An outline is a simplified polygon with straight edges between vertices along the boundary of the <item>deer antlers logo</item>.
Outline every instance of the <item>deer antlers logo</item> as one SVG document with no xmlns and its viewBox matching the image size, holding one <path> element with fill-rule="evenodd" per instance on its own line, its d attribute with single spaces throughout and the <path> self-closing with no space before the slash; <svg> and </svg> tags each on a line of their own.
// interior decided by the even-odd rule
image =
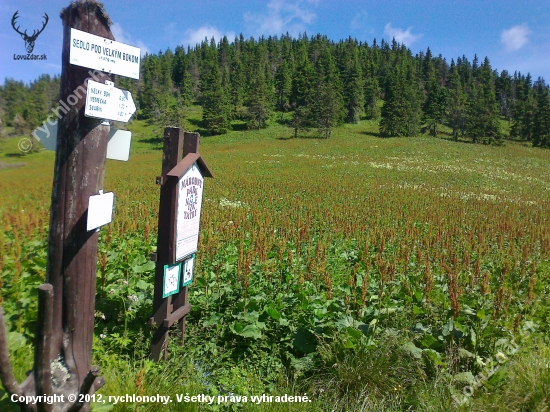
<svg viewBox="0 0 550 412">
<path fill-rule="evenodd" d="M 13 16 L 11 22 L 14 29 L 22 38 L 25 42 L 25 47 L 28 54 L 32 53 L 35 45 L 35 42 L 39 34 L 43 31 L 47 24 L 49 20 L 48 14 L 44 13 L 44 18 L 45 20 L 41 29 L 39 30 L 34 30 L 32 35 L 28 35 L 26 29 L 23 33 L 19 30 L 19 26 L 16 28 L 16 21 L 18 17 L 18 11 L 16 11 Z"/>
</svg>

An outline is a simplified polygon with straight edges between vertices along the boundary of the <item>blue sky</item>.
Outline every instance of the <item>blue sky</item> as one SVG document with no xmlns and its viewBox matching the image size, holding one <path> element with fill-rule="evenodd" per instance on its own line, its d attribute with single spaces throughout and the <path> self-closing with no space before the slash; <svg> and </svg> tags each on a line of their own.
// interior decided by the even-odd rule
<svg viewBox="0 0 550 412">
<path fill-rule="evenodd" d="M 322 0 L 225 0 L 133 1 L 105 0 L 104 5 L 114 23 L 112 30 L 116 40 L 140 47 L 143 52 L 156 52 L 181 45 L 194 44 L 207 37 L 227 35 L 230 40 L 242 32 L 244 36 L 277 35 L 287 32 L 295 36 L 305 31 L 310 35 L 321 33 L 336 41 L 351 36 L 371 44 L 375 37 L 380 45 L 381 38 L 405 43 L 415 54 L 430 47 L 434 55 L 442 54 L 448 61 L 464 54 L 471 62 L 476 53 L 481 60 L 488 55 L 493 69 L 530 73 L 534 79 L 540 76 L 550 82 L 550 1 L 469 0 L 453 1 L 420 0 L 416 1 Z M 27 82 L 34 80 L 42 73 L 59 74 L 61 70 L 62 25 L 59 16 L 61 9 L 69 4 L 69 0 L 0 0 L 0 82 L 9 77 Z M 46 54 L 47 61 L 30 61 L 14 60 L 13 54 L 25 54 L 24 42 L 11 26 L 11 18 L 19 10 L 18 24 L 29 32 L 41 27 L 43 14 L 47 13 L 51 20 L 36 41 L 34 54 Z"/>
</svg>

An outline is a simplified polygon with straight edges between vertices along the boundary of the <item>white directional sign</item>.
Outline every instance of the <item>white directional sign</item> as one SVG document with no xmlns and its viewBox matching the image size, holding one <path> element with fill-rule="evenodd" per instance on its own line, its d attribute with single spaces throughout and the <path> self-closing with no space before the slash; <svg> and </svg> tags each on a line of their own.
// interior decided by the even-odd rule
<svg viewBox="0 0 550 412">
<path fill-rule="evenodd" d="M 88 80 L 86 98 L 85 115 L 89 117 L 118 121 L 123 122 L 128 122 L 131 117 L 136 110 L 136 107 L 130 92 L 116 88 L 113 85 L 96 82 L 92 80 Z"/>
<path fill-rule="evenodd" d="M 139 79 L 140 63 L 140 49 L 135 47 L 71 28 L 70 57 L 70 63 L 76 65 L 118 75 Z"/>
<path fill-rule="evenodd" d="M 130 152 L 131 136 L 131 131 L 112 129 L 111 128 L 108 140 L 106 158 L 115 160 L 128 161 Z M 51 123 L 46 121 L 31 134 L 43 145 L 46 150 L 55 151 L 56 149 L 57 133 L 58 122 Z"/>
</svg>

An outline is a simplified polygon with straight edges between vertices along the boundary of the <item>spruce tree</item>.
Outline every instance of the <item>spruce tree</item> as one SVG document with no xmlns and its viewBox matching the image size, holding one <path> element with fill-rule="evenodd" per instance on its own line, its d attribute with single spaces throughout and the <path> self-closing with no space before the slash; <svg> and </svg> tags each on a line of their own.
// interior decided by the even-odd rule
<svg viewBox="0 0 550 412">
<path fill-rule="evenodd" d="M 293 112 L 290 124 L 294 131 L 294 138 L 297 138 L 300 130 L 308 129 L 308 120 L 310 116 L 309 113 L 309 108 L 306 106 L 293 106 L 294 112 Z"/>
<path fill-rule="evenodd" d="M 185 106 L 190 106 L 193 102 L 194 98 L 192 74 L 189 65 L 189 57 L 187 56 L 183 47 L 180 46 L 176 47 L 173 60 L 172 75 L 173 84 L 177 89 L 177 99 L 178 105 Z"/>
<path fill-rule="evenodd" d="M 50 81 L 50 75 L 41 75 L 37 81 L 31 83 L 28 94 L 28 96 L 25 101 L 25 107 L 23 113 L 23 117 L 27 125 L 32 129 L 33 129 L 46 119 L 49 109 L 51 108 L 47 93 L 48 88 L 48 84 Z"/>
<path fill-rule="evenodd" d="M 450 73 L 447 90 L 448 96 L 446 110 L 446 115 L 449 125 L 452 129 L 452 133 L 454 141 L 458 141 L 459 131 L 465 132 L 466 118 L 467 98 L 465 93 L 464 93 L 458 69 L 452 59 L 451 63 Z"/>
<path fill-rule="evenodd" d="M 177 46 L 175 50 L 174 55 L 172 69 L 172 78 L 173 82 L 176 87 L 181 87 L 183 83 L 184 76 L 187 71 L 187 58 L 185 50 L 182 46 Z"/>
<path fill-rule="evenodd" d="M 384 137 L 390 137 L 401 136 L 405 134 L 405 129 L 403 120 L 403 116 L 406 111 L 406 106 L 405 97 L 403 92 L 404 84 L 404 75 L 397 67 L 390 75 L 388 79 L 387 88 L 384 101 L 381 112 L 380 129 L 380 135 Z"/>
<path fill-rule="evenodd" d="M 229 128 L 229 107 L 226 94 L 222 86 L 222 78 L 217 59 L 213 58 L 213 54 L 205 66 L 205 70 L 201 79 L 202 102 L 203 110 L 203 120 L 205 128 L 212 134 L 226 134 Z"/>
<path fill-rule="evenodd" d="M 445 112 L 446 100 L 446 89 L 440 82 L 439 76 L 436 70 L 436 61 L 440 67 L 442 61 L 434 59 L 430 49 L 428 48 L 425 56 L 420 55 L 421 63 L 422 77 L 425 88 L 425 99 L 422 106 L 423 112 L 422 120 L 432 136 L 437 137 L 437 125 L 442 123 Z"/>
<path fill-rule="evenodd" d="M 297 63 L 292 77 L 291 92 L 291 103 L 295 107 L 299 106 L 304 107 L 311 101 L 314 88 L 314 69 L 313 65 L 309 59 L 307 54 L 307 50 L 302 46 L 298 51 Z"/>
<path fill-rule="evenodd" d="M 511 119 L 512 123 L 510 132 L 510 136 L 517 139 L 529 141 L 533 141 L 533 131 L 535 119 L 535 114 L 537 107 L 537 103 L 534 95 L 535 93 L 531 85 L 531 79 L 530 75 L 524 76 L 520 75 L 515 75 L 515 81 L 516 97 L 512 109 Z"/>
<path fill-rule="evenodd" d="M 193 102 L 195 97 L 193 92 L 192 77 L 191 73 L 188 71 L 186 71 L 183 76 L 183 77 L 179 91 L 179 97 L 180 101 L 183 106 L 190 106 Z"/>
<path fill-rule="evenodd" d="M 423 91 L 423 87 L 419 78 L 419 75 L 416 69 L 412 64 L 412 61 L 409 60 L 406 66 L 405 89 L 405 100 L 407 109 L 405 114 L 406 128 L 406 136 L 414 136 L 420 133 L 421 129 L 422 111 L 422 105 L 424 98 Z M 402 50 L 405 50 L 405 46 L 402 44 Z"/>
<path fill-rule="evenodd" d="M 310 124 L 317 129 L 325 138 L 329 137 L 334 127 L 342 123 L 345 113 L 344 102 L 341 90 L 342 88 L 338 75 L 334 59 L 328 47 L 323 47 L 320 52 L 315 68 L 316 83 L 312 101 L 309 106 L 309 112 Z"/>
<path fill-rule="evenodd" d="M 345 65 L 343 79 L 343 92 L 344 104 L 346 112 L 345 120 L 349 123 L 358 123 L 362 115 L 365 102 L 362 69 L 360 65 L 357 47 L 353 47 L 355 44 L 348 42 L 345 52 Z"/>
<path fill-rule="evenodd" d="M 271 98 L 271 94 L 269 90 L 269 85 L 266 79 L 265 69 L 258 60 L 256 65 L 249 95 L 246 104 L 248 112 L 248 128 L 253 129 L 258 129 L 266 127 L 268 118 L 270 117 L 272 103 Z"/>
<path fill-rule="evenodd" d="M 159 74 L 158 83 L 160 88 L 161 94 L 168 96 L 172 94 L 173 90 L 173 85 L 172 76 L 174 55 L 170 49 L 167 49 L 165 53 L 159 52 Z"/>
<path fill-rule="evenodd" d="M 380 125 L 380 135 L 384 137 L 405 136 L 413 136 L 419 133 L 420 130 L 422 97 L 420 88 L 420 84 L 412 67 L 404 61 L 402 64 L 394 69 L 388 80 L 387 90 L 384 103 L 382 109 Z"/>
<path fill-rule="evenodd" d="M 475 144 L 481 140 L 486 143 L 500 141 L 502 137 L 499 122 L 499 107 L 496 98 L 493 73 L 490 66 L 488 58 L 485 58 L 484 62 L 481 67 L 477 67 L 477 57 L 472 68 L 475 79 L 469 96 L 467 128 L 467 133 Z"/>
<path fill-rule="evenodd" d="M 245 91 L 245 79 L 244 66 L 242 61 L 237 54 L 233 59 L 230 65 L 230 87 L 229 98 L 231 106 L 232 116 L 234 118 L 238 117 L 239 112 L 241 107 L 243 103 Z"/>
<path fill-rule="evenodd" d="M 443 118 L 446 106 L 447 92 L 444 87 L 440 86 L 436 77 L 435 71 L 432 67 L 428 76 L 426 88 L 426 99 L 423 106 L 423 121 L 429 130 L 431 135 L 435 137 L 437 136 L 437 125 L 443 123 Z"/>
<path fill-rule="evenodd" d="M 289 108 L 289 104 L 290 96 L 292 88 L 292 63 L 290 58 L 286 58 L 278 67 L 275 76 L 275 83 L 276 103 L 278 110 L 282 112 L 287 110 Z"/>
<path fill-rule="evenodd" d="M 550 147 L 550 91 L 543 79 L 539 78 L 534 85 L 536 100 L 536 107 L 533 131 L 533 146 L 538 147 Z"/>
<path fill-rule="evenodd" d="M 364 108 L 365 114 L 367 119 L 378 119 L 380 115 L 380 108 L 378 107 L 378 103 L 380 99 L 381 90 L 373 61 L 369 61 L 367 66 L 367 70 L 364 70 L 365 74 L 364 85 Z"/>
<path fill-rule="evenodd" d="M 499 76 L 495 80 L 495 91 L 497 100 L 499 104 L 500 115 L 510 122 L 511 120 L 511 115 L 513 104 L 513 99 L 512 80 L 510 76 L 506 70 L 503 70 Z"/>
<path fill-rule="evenodd" d="M 145 117 L 154 120 L 159 120 L 161 112 L 162 94 L 161 85 L 159 80 L 161 71 L 159 59 L 157 55 L 151 54 L 153 55 L 146 55 L 143 60 L 142 81 L 142 91 L 139 96 L 140 106 Z"/>
<path fill-rule="evenodd" d="M 342 97 L 334 86 L 334 85 L 329 82 L 321 82 L 318 86 L 315 95 L 315 99 L 310 108 L 310 117 L 312 126 L 316 128 L 321 135 L 328 139 L 330 136 L 333 128 L 340 124 L 343 116 L 343 104 Z"/>
</svg>

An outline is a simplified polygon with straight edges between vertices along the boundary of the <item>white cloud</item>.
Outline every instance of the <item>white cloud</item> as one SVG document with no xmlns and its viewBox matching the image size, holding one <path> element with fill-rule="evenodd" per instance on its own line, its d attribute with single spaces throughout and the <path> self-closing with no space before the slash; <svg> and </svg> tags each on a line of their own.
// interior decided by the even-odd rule
<svg viewBox="0 0 550 412">
<path fill-rule="evenodd" d="M 139 48 L 142 56 L 150 52 L 149 48 L 140 40 L 134 41 L 132 37 L 125 31 L 119 23 L 114 23 L 110 28 L 113 35 L 116 41 L 134 46 Z"/>
<path fill-rule="evenodd" d="M 185 45 L 188 45 L 194 47 L 202 42 L 206 37 L 209 42 L 211 38 L 214 37 L 215 41 L 218 42 L 222 39 L 224 35 L 228 37 L 229 43 L 233 41 L 235 37 L 235 33 L 232 31 L 225 33 L 214 27 L 209 25 L 205 25 L 195 29 L 188 29 L 184 34 L 184 38 L 181 42 Z"/>
<path fill-rule="evenodd" d="M 524 46 L 528 41 L 528 37 L 532 32 L 526 24 L 522 24 L 513 27 L 507 30 L 503 30 L 501 33 L 501 41 L 504 45 L 506 51 L 513 51 L 518 50 Z"/>
<path fill-rule="evenodd" d="M 139 47 L 142 56 L 146 54 L 146 53 L 150 54 L 151 53 L 149 48 L 140 40 L 139 40 L 135 42 L 136 47 Z"/>
<path fill-rule="evenodd" d="M 248 12 L 244 14 L 244 18 L 249 30 L 257 36 L 264 35 L 280 35 L 289 32 L 292 36 L 296 36 L 306 31 L 306 27 L 314 22 L 317 16 L 309 7 L 318 5 L 318 0 L 270 0 L 267 5 L 267 13 L 261 14 Z"/>
<path fill-rule="evenodd" d="M 119 23 L 114 23 L 110 28 L 113 35 L 118 42 L 127 43 L 129 42 L 129 38 L 127 33 L 124 31 Z"/>
<path fill-rule="evenodd" d="M 365 40 L 366 37 L 373 35 L 375 31 L 373 27 L 369 25 L 368 15 L 366 11 L 361 11 L 355 15 L 350 24 L 351 31 L 357 33 L 360 37 L 365 37 L 361 40 Z"/>
<path fill-rule="evenodd" d="M 423 36 L 423 34 L 416 35 L 411 33 L 412 26 L 404 30 L 400 28 L 395 28 L 391 26 L 391 23 L 387 23 L 384 28 L 384 34 L 390 38 L 390 41 L 395 38 L 396 42 L 403 43 L 407 46 L 411 45 Z"/>
<path fill-rule="evenodd" d="M 360 31 L 364 30 L 367 25 L 368 20 L 368 16 L 366 11 L 361 11 L 355 15 L 351 22 L 350 28 L 354 31 Z"/>
</svg>

